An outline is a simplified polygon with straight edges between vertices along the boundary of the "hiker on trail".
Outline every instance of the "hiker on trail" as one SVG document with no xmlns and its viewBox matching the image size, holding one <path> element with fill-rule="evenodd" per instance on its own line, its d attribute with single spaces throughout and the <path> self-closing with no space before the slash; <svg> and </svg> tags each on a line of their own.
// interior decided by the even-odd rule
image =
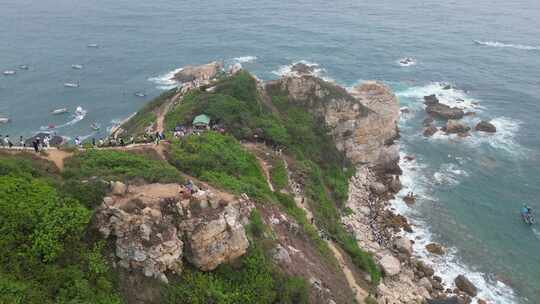
<svg viewBox="0 0 540 304">
<path fill-rule="evenodd" d="M 78 135 L 75 139 L 75 145 L 78 147 L 82 146 L 81 145 L 81 141 L 79 136 Z"/>
<path fill-rule="evenodd" d="M 32 142 L 32 144 L 36 153 L 40 152 L 39 151 L 39 144 L 37 139 L 34 139 Z"/>
<path fill-rule="evenodd" d="M 19 144 L 21 147 L 25 147 L 26 145 L 25 146 L 25 142 L 22 135 L 21 137 L 20 135 Z"/>
<path fill-rule="evenodd" d="M 50 138 L 48 135 L 44 137 L 43 141 L 43 145 L 44 149 L 48 149 L 50 146 Z"/>
<path fill-rule="evenodd" d="M 157 145 L 159 145 L 160 141 L 160 136 L 159 132 L 156 132 L 155 134 L 155 138 L 154 138 L 156 146 Z"/>
<path fill-rule="evenodd" d="M 94 147 L 95 149 L 96 145 L 96 141 L 94 137 L 92 139 L 92 147 Z"/>
<path fill-rule="evenodd" d="M 104 145 L 104 141 L 103 138 L 100 138 L 98 144 L 99 147 L 102 147 Z"/>
<path fill-rule="evenodd" d="M 131 136 L 129 140 L 129 144 L 134 144 L 134 140 L 135 141 L 133 136 Z"/>
<path fill-rule="evenodd" d="M 120 138 L 120 146 L 125 146 L 125 143 L 123 138 Z"/>
<path fill-rule="evenodd" d="M 12 148 L 13 145 L 11 141 L 10 140 L 9 135 L 6 135 L 4 139 L 4 144 L 8 146 L 10 148 Z"/>
<path fill-rule="evenodd" d="M 1 141 L 2 135 L 0 135 L 0 147 L 4 147 L 4 142 L 2 139 Z"/>
</svg>

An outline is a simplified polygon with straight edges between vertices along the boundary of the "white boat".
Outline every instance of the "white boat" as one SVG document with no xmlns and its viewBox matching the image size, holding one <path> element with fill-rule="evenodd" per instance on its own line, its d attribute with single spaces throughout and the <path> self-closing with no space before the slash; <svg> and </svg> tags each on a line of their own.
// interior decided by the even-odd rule
<svg viewBox="0 0 540 304">
<path fill-rule="evenodd" d="M 29 66 L 27 65 L 22 64 L 24 65 L 19 65 L 19 69 L 24 70 L 28 70 L 29 68 Z"/>
<path fill-rule="evenodd" d="M 81 85 L 77 82 L 66 82 L 65 84 L 64 82 L 64 87 L 75 88 L 79 88 L 80 86 Z"/>
<path fill-rule="evenodd" d="M 416 64 L 416 60 L 415 59 L 410 57 L 406 57 L 399 60 L 399 64 L 404 67 L 411 66 Z"/>
<path fill-rule="evenodd" d="M 82 116 L 86 114 L 86 111 L 80 106 L 79 105 L 76 109 L 74 114 L 76 115 L 74 116 Z"/>
<path fill-rule="evenodd" d="M 68 112 L 67 108 L 58 108 L 60 109 L 56 109 L 52 111 L 51 110 L 51 114 L 56 115 L 63 114 Z"/>
<path fill-rule="evenodd" d="M 4 117 L 0 117 L 0 124 L 6 124 L 10 122 L 11 121 L 10 118 Z"/>
<path fill-rule="evenodd" d="M 146 97 L 146 94 L 142 92 L 135 92 L 134 95 L 138 97 Z"/>
<path fill-rule="evenodd" d="M 87 47 L 90 48 L 99 48 L 99 45 L 94 43 L 90 44 L 88 44 Z"/>
<path fill-rule="evenodd" d="M 83 69 L 83 65 L 78 64 L 74 64 L 70 67 L 72 67 L 72 69 L 80 70 Z"/>
<path fill-rule="evenodd" d="M 15 75 L 16 73 L 16 71 L 12 70 L 7 70 L 3 72 L 3 75 L 9 76 L 10 75 Z"/>
</svg>

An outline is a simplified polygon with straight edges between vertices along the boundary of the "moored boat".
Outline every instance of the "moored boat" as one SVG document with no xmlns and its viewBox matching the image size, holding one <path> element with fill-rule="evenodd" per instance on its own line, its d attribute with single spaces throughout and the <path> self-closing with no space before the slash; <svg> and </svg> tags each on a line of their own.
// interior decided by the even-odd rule
<svg viewBox="0 0 540 304">
<path fill-rule="evenodd" d="M 11 75 L 15 75 L 16 73 L 16 71 L 12 70 L 5 70 L 3 73 L 3 75 L 9 76 Z"/>
<path fill-rule="evenodd" d="M 72 69 L 74 69 L 78 70 L 83 69 L 83 65 L 78 64 L 75 64 L 71 65 Z"/>
<path fill-rule="evenodd" d="M 56 115 L 63 114 L 68 112 L 67 108 L 59 108 L 57 109 L 56 109 L 52 111 L 51 110 L 51 114 Z"/>
<path fill-rule="evenodd" d="M 64 87 L 75 88 L 79 88 L 80 86 L 81 85 L 77 82 L 66 82 L 65 84 L 64 82 Z"/>
<path fill-rule="evenodd" d="M 0 117 L 0 124 L 5 124 L 10 122 L 11 121 L 10 118 L 6 117 Z"/>
</svg>

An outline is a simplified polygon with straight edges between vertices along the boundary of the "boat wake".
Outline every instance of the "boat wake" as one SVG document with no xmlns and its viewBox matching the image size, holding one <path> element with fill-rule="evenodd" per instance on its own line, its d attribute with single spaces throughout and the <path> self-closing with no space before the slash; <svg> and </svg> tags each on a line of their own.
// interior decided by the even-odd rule
<svg viewBox="0 0 540 304">
<path fill-rule="evenodd" d="M 535 234 L 536 238 L 540 240 L 540 230 L 539 232 L 536 228 L 532 228 L 533 233 Z"/>
<path fill-rule="evenodd" d="M 509 44 L 496 41 L 484 41 L 474 40 L 475 43 L 479 45 L 491 47 L 504 48 L 510 48 L 524 50 L 540 50 L 540 46 L 535 46 L 516 44 Z"/>
<path fill-rule="evenodd" d="M 71 120 L 65 123 L 60 125 L 56 125 L 44 126 L 40 127 L 40 130 L 44 131 L 51 130 L 55 130 L 71 126 L 81 121 L 86 117 L 87 111 L 81 108 L 80 109 L 78 108 L 74 115 L 73 115 Z"/>
</svg>

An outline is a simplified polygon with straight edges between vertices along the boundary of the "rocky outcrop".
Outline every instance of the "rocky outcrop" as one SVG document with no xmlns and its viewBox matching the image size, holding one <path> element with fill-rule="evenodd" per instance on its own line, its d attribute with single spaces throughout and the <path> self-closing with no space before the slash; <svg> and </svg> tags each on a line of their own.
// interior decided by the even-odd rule
<svg viewBox="0 0 540 304">
<path fill-rule="evenodd" d="M 285 77 L 267 84 L 268 91 L 278 90 L 284 94 L 288 95 L 290 101 L 300 105 L 321 117 L 329 128 L 331 134 L 335 140 L 338 150 L 343 151 L 352 162 L 358 164 L 368 163 L 374 165 L 395 165 L 399 157 L 399 147 L 393 144 L 394 139 L 398 136 L 397 124 L 400 113 L 399 103 L 396 97 L 388 87 L 378 82 L 367 82 L 354 88 L 349 92 L 338 86 L 315 77 L 306 75 Z"/>
<path fill-rule="evenodd" d="M 431 104 L 426 107 L 426 112 L 432 116 L 437 118 L 448 119 L 459 119 L 463 118 L 464 114 L 463 110 L 440 103 L 434 103 L 436 104 Z"/>
<path fill-rule="evenodd" d="M 114 196 L 104 198 L 104 202 L 96 212 L 94 224 L 105 238 L 114 237 L 115 243 L 115 253 L 118 260 L 117 265 L 130 270 L 140 270 L 146 277 L 153 277 L 167 282 L 166 272 L 180 273 L 183 267 L 182 262 L 183 257 L 202 271 L 214 270 L 218 265 L 232 260 L 244 254 L 249 244 L 243 227 L 253 206 L 247 197 L 237 197 L 211 189 L 201 190 L 192 196 L 184 187 L 176 184 L 157 184 L 123 187 L 118 183 L 113 183 L 115 191 Z"/>
<path fill-rule="evenodd" d="M 455 283 L 457 288 L 461 291 L 465 292 L 467 294 L 472 297 L 475 297 L 477 294 L 477 289 L 475 285 L 463 275 L 458 275 L 455 279 Z"/>
<path fill-rule="evenodd" d="M 311 66 L 302 62 L 298 62 L 291 67 L 291 72 L 295 73 L 299 75 L 310 75 L 314 73 L 315 69 L 315 67 L 311 65 Z"/>
<path fill-rule="evenodd" d="M 469 130 L 470 132 L 470 127 L 467 126 L 459 121 L 451 119 L 450 121 L 449 119 L 446 125 L 443 129 L 446 133 L 451 134 L 459 134 L 464 136 L 468 135 Z"/>
<path fill-rule="evenodd" d="M 427 137 L 431 137 L 432 136 L 436 133 L 438 132 L 438 131 L 437 127 L 433 126 L 434 125 L 430 125 L 426 127 L 423 132 L 423 136 Z"/>
<path fill-rule="evenodd" d="M 209 80 L 213 78 L 223 69 L 223 65 L 218 62 L 213 62 L 198 66 L 187 66 L 183 68 L 178 72 L 174 75 L 173 79 L 181 83 L 197 82 Z"/>
<path fill-rule="evenodd" d="M 481 121 L 476 125 L 475 130 L 478 131 L 489 133 L 496 133 L 497 130 L 495 126 L 491 123 L 487 121 Z"/>
<path fill-rule="evenodd" d="M 399 274 L 401 270 L 401 265 L 399 260 L 392 255 L 388 254 L 382 257 L 379 261 L 380 265 L 384 272 L 387 276 L 393 276 Z"/>
<path fill-rule="evenodd" d="M 430 253 L 436 255 L 444 255 L 445 253 L 445 252 L 442 246 L 436 243 L 430 243 L 425 246 L 426 250 Z"/>
</svg>

